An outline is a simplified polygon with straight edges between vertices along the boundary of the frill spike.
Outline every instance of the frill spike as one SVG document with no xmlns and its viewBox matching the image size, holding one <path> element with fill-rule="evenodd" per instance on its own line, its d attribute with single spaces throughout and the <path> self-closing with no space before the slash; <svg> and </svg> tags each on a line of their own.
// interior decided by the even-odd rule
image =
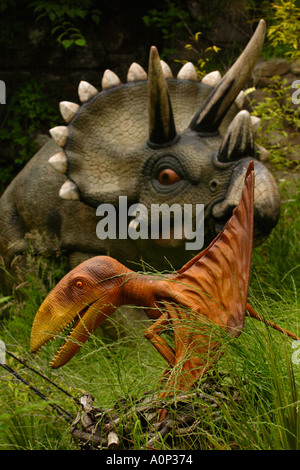
<svg viewBox="0 0 300 470">
<path fill-rule="evenodd" d="M 252 126 L 254 133 L 257 131 L 261 124 L 261 118 L 255 116 L 251 116 L 251 120 Z"/>
<path fill-rule="evenodd" d="M 160 61 L 162 69 L 164 76 L 166 79 L 173 78 L 173 75 L 170 66 L 164 61 L 162 60 Z"/>
<path fill-rule="evenodd" d="M 212 87 L 216 87 L 221 80 L 222 79 L 221 75 L 219 71 L 214 71 L 209 73 L 202 78 L 201 83 L 203 83 Z"/>
<path fill-rule="evenodd" d="M 196 132 L 206 134 L 217 133 L 220 125 L 226 113 L 244 86 L 253 69 L 261 51 L 264 40 L 266 25 L 265 20 L 260 20 L 255 32 L 245 49 L 232 67 L 228 71 L 218 85 L 203 104 L 192 120 L 189 127 Z"/>
<path fill-rule="evenodd" d="M 97 94 L 100 92 L 94 87 L 94 86 L 89 83 L 85 81 L 81 81 L 79 84 L 78 91 L 79 98 L 82 103 L 84 103 L 88 101 Z"/>
<path fill-rule="evenodd" d="M 63 118 L 66 122 L 67 123 L 71 122 L 71 121 L 75 116 L 77 112 L 80 107 L 78 104 L 71 102 L 67 101 L 63 101 L 59 103 L 59 106 L 60 112 Z"/>
<path fill-rule="evenodd" d="M 163 72 L 158 52 L 155 46 L 152 46 L 150 50 L 148 80 L 148 103 L 149 125 L 149 136 L 148 145 L 157 147 L 165 145 L 173 141 L 177 136 L 173 114 L 166 81 Z"/>
<path fill-rule="evenodd" d="M 229 127 L 223 139 L 218 156 L 218 160 L 222 162 L 234 161 L 239 160 L 244 157 L 254 157 L 255 155 L 254 135 L 251 121 L 251 117 L 248 111 L 242 109 L 235 117 Z"/>
<path fill-rule="evenodd" d="M 59 152 L 51 157 L 48 161 L 49 164 L 57 171 L 64 174 L 67 172 L 67 158 L 64 152 Z"/>
<path fill-rule="evenodd" d="M 64 126 L 58 126 L 49 130 L 50 133 L 55 142 L 61 147 L 64 147 L 68 138 L 68 127 Z"/>
<path fill-rule="evenodd" d="M 79 192 L 76 184 L 70 180 L 66 180 L 62 186 L 61 187 L 59 192 L 59 196 L 63 199 L 68 200 L 79 200 L 80 198 Z"/>
<path fill-rule="evenodd" d="M 194 66 L 191 62 L 187 62 L 180 70 L 177 75 L 177 79 L 183 80 L 187 80 L 198 81 L 198 78 L 196 70 Z"/>
<path fill-rule="evenodd" d="M 121 85 L 121 81 L 119 77 L 112 71 L 108 69 L 104 72 L 102 79 L 102 89 L 104 90 L 108 89 Z"/>
<path fill-rule="evenodd" d="M 259 160 L 260 161 L 269 161 L 270 157 L 270 152 L 268 150 L 261 146 L 257 144 L 256 145 L 257 150 L 258 154 L 257 157 Z"/>
<path fill-rule="evenodd" d="M 242 89 L 235 100 L 235 103 L 239 110 L 240 108 L 240 111 L 243 107 L 245 98 L 245 94 L 243 90 Z"/>
<path fill-rule="evenodd" d="M 143 68 L 138 64 L 135 62 L 130 65 L 127 76 L 127 82 L 143 81 L 147 80 L 147 74 Z"/>
</svg>

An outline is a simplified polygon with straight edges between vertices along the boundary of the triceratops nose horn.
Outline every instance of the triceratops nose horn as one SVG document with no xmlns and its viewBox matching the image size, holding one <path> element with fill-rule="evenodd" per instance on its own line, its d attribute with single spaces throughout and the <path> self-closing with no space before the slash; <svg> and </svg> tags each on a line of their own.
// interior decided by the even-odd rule
<svg viewBox="0 0 300 470">
<path fill-rule="evenodd" d="M 242 53 L 201 107 L 190 123 L 190 129 L 200 133 L 216 133 L 227 111 L 245 84 L 253 69 L 260 54 L 263 45 L 266 27 L 265 20 L 260 20 L 255 32 L 246 47 Z"/>
<path fill-rule="evenodd" d="M 148 78 L 148 103 L 149 125 L 149 136 L 148 145 L 151 147 L 159 147 L 170 143 L 175 140 L 176 140 L 177 136 L 170 98 L 166 81 L 161 64 L 160 58 L 156 47 L 152 46 L 150 50 Z"/>
</svg>

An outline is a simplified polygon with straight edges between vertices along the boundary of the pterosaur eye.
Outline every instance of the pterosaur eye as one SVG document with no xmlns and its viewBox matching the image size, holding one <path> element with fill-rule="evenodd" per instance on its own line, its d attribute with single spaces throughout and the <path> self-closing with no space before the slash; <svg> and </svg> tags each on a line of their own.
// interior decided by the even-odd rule
<svg viewBox="0 0 300 470">
<path fill-rule="evenodd" d="M 75 286 L 78 288 L 82 288 L 83 286 L 83 282 L 81 280 L 77 280 L 75 283 Z"/>
<path fill-rule="evenodd" d="M 158 180 L 160 184 L 165 185 L 171 185 L 181 180 L 181 178 L 174 170 L 167 168 L 160 171 L 160 173 L 158 175 Z"/>
</svg>

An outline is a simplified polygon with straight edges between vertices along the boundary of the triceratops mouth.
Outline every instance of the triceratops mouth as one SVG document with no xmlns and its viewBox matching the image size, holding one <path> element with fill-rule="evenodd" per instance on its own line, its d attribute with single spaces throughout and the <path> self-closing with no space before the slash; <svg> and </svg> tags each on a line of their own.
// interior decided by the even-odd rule
<svg viewBox="0 0 300 470">
<path fill-rule="evenodd" d="M 268 215 L 262 215 L 256 207 L 254 210 L 254 221 L 253 242 L 255 246 L 262 243 L 270 234 L 277 223 L 277 218 L 272 217 L 268 217 Z M 229 205 L 225 215 L 220 218 L 214 218 L 214 231 L 216 235 L 222 231 L 226 223 L 231 216 L 233 211 L 235 207 L 234 205 Z"/>
<path fill-rule="evenodd" d="M 254 202 L 255 200 L 254 213 L 254 240 L 255 244 L 260 243 L 268 236 L 276 225 L 278 221 L 280 213 L 280 199 L 276 183 L 272 174 L 260 161 L 254 160 L 255 175 Z M 233 167 L 229 185 L 224 199 L 215 203 L 212 207 L 211 212 L 211 217 L 213 220 L 215 232 L 217 234 L 231 216 L 233 210 L 238 204 L 242 188 L 243 180 L 243 174 L 247 165 L 250 161 L 250 157 L 245 157 L 238 164 Z"/>
</svg>

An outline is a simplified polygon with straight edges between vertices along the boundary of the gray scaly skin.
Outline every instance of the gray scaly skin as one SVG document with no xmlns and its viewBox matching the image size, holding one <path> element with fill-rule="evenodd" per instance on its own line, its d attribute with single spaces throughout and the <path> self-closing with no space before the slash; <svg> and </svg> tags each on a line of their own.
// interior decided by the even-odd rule
<svg viewBox="0 0 300 470">
<path fill-rule="evenodd" d="M 96 226 L 99 221 L 95 211 L 99 204 L 109 203 L 118 208 L 119 196 L 127 196 L 129 205 L 140 202 L 150 210 L 151 203 L 205 204 L 205 245 L 209 244 L 231 215 L 240 198 L 244 174 L 250 160 L 255 160 L 255 240 L 258 244 L 269 234 L 278 221 L 280 204 L 276 184 L 270 172 L 259 160 L 262 149 L 255 145 L 254 139 L 257 122 L 242 107 L 244 86 L 259 56 L 265 33 L 265 22 L 261 20 L 246 49 L 222 79 L 218 71 L 210 73 L 199 82 L 196 72 L 191 63 L 185 65 L 175 79 L 166 63 L 160 61 L 156 48 L 151 47 L 148 74 L 134 62 L 128 70 L 127 83 L 122 84 L 117 76 L 109 69 L 104 73 L 101 93 L 86 82 L 79 82 L 80 105 L 68 102 L 60 102 L 61 113 L 67 125 L 50 129 L 53 139 L 46 143 L 11 183 L 0 200 L 0 252 L 8 267 L 16 254 L 23 253 L 27 247 L 26 233 L 36 231 L 45 236 L 45 248 L 52 251 L 51 239 L 56 238 L 62 251 L 69 256 L 71 268 L 92 256 L 108 253 L 123 263 L 142 259 L 158 269 L 180 266 L 193 256 L 193 252 L 184 249 L 185 240 L 133 240 L 129 238 L 123 240 L 97 239 Z"/>
</svg>

